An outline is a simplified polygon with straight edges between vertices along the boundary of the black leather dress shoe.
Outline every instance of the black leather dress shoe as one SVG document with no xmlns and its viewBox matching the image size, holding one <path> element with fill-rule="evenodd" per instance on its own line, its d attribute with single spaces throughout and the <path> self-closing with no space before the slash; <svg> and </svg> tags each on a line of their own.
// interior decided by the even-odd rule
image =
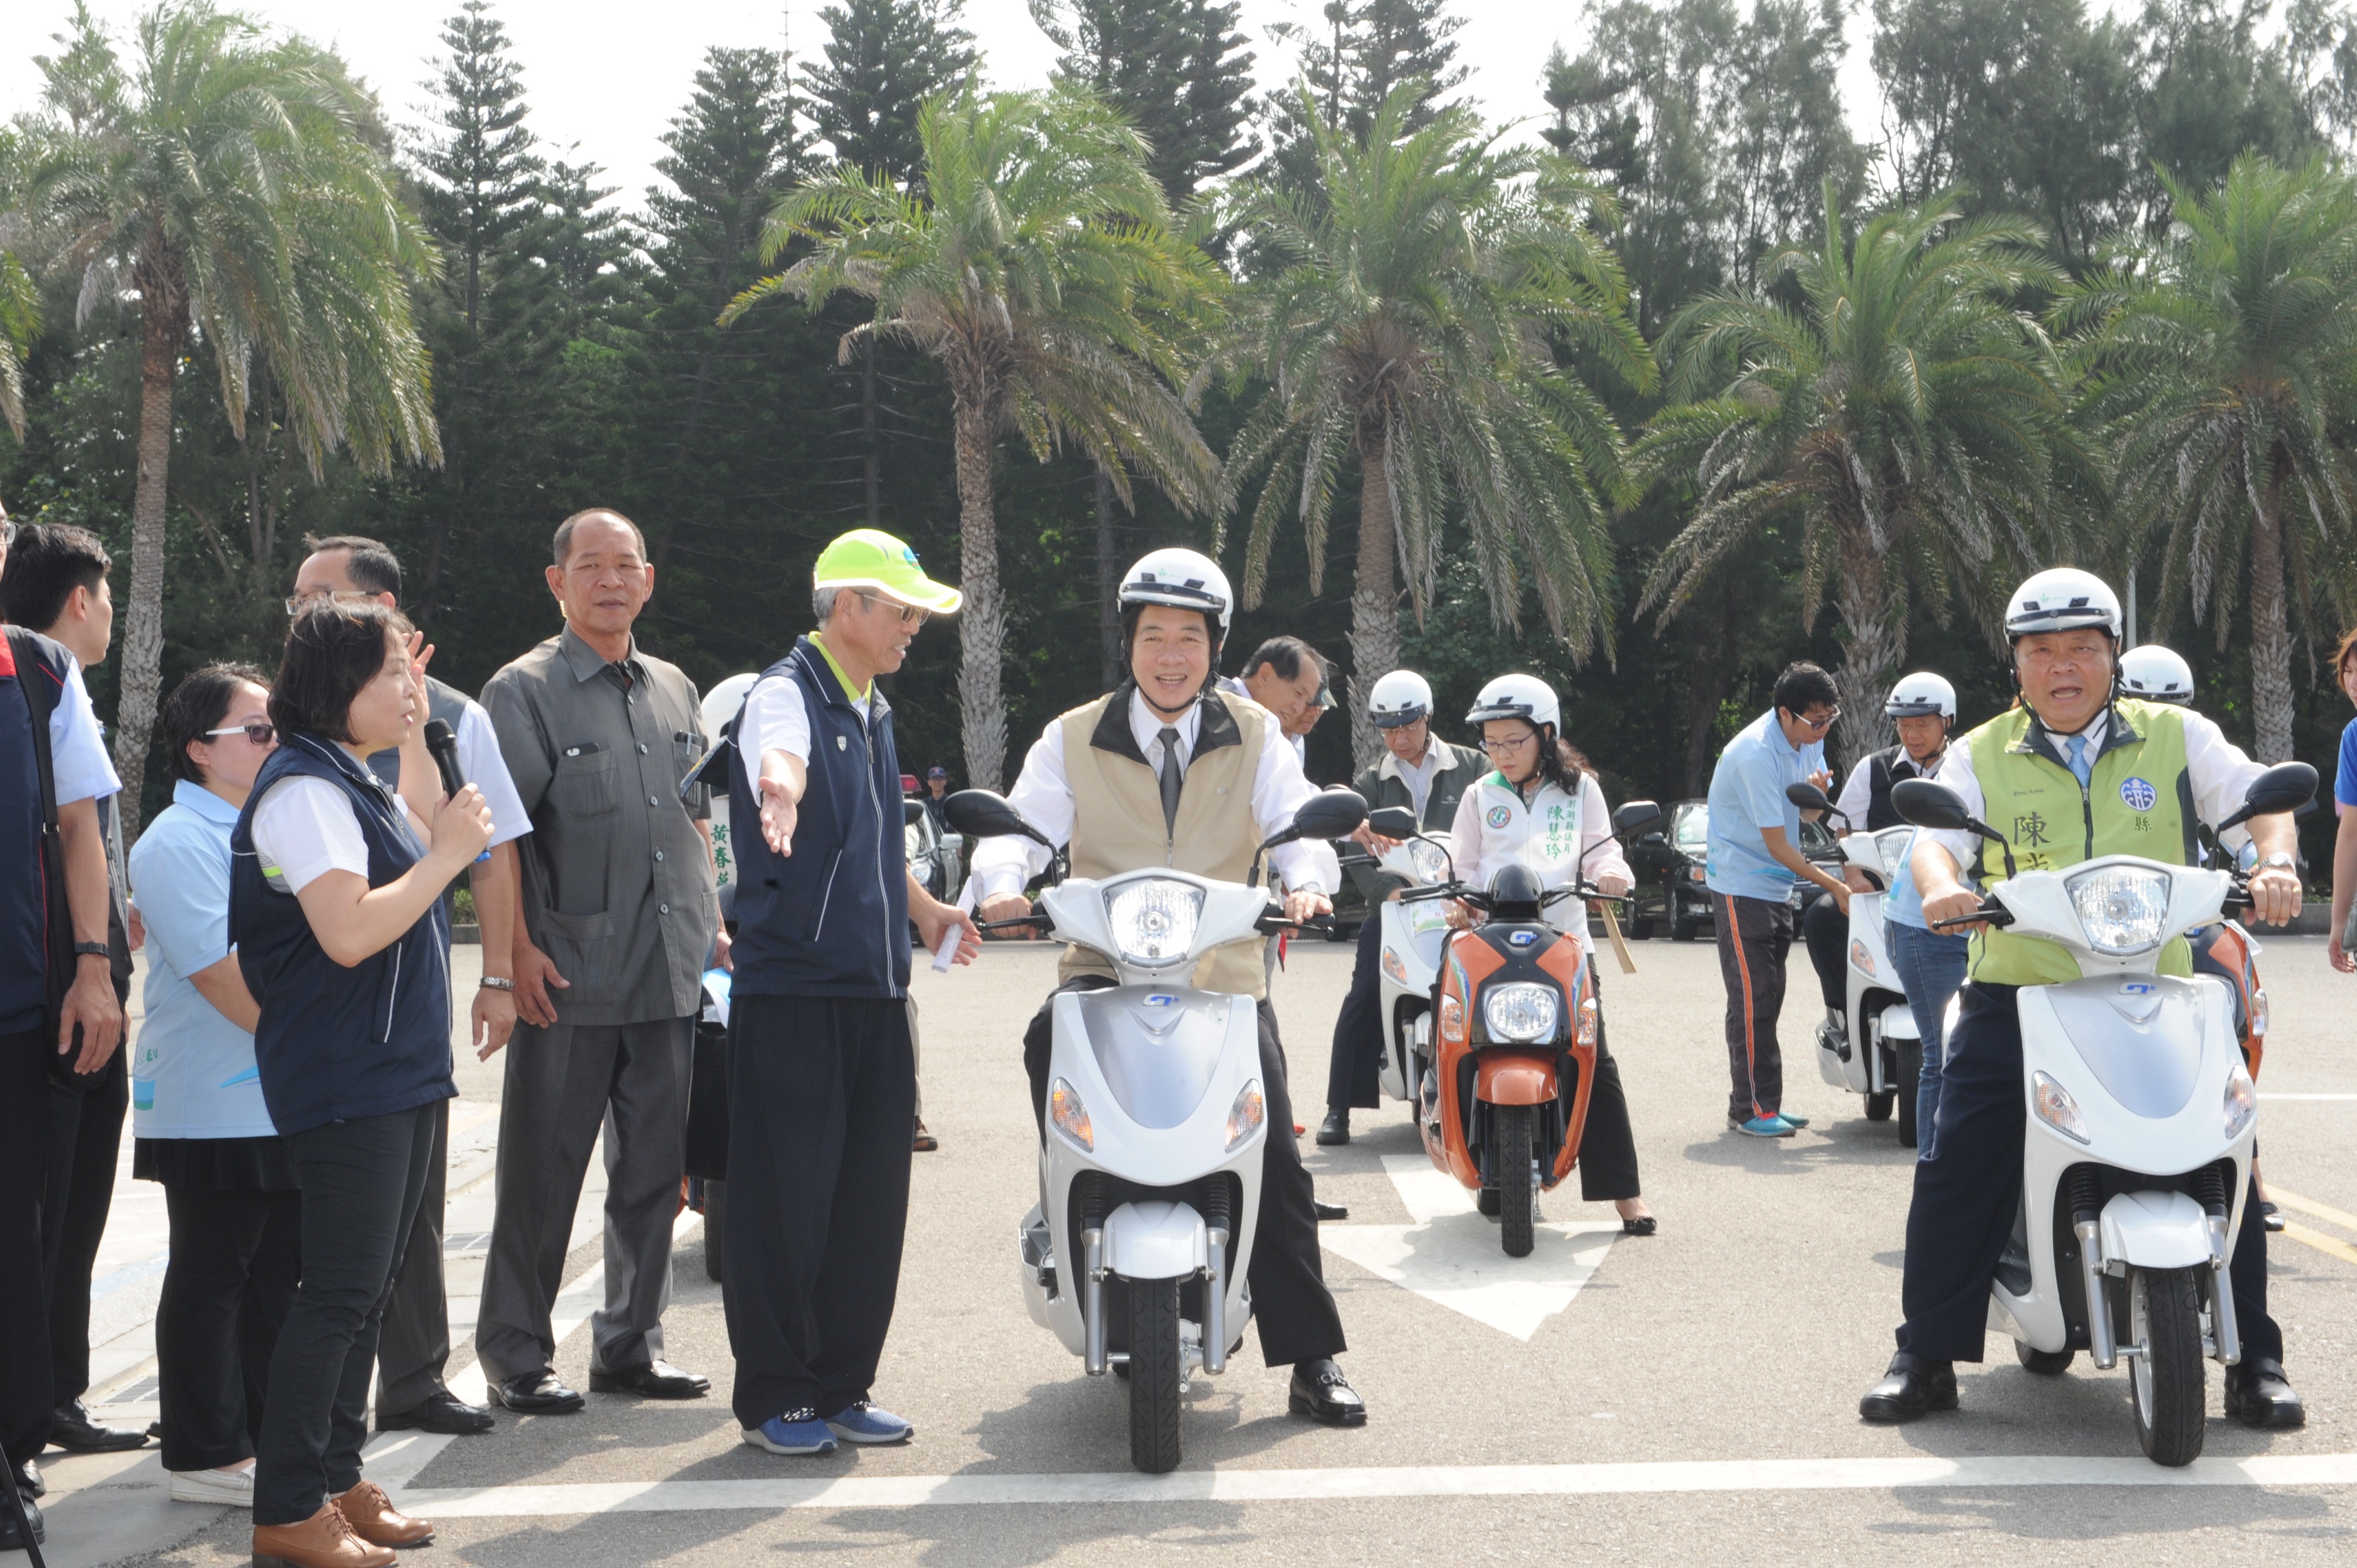
<svg viewBox="0 0 2357 1568">
<path fill-rule="evenodd" d="M 601 1392 L 631 1392 L 649 1399 L 677 1400 L 699 1398 L 709 1392 L 710 1380 L 704 1375 L 682 1370 L 663 1361 L 658 1360 L 630 1368 L 606 1370 L 592 1367 L 590 1373 L 590 1391 Z"/>
<path fill-rule="evenodd" d="M 22 1552 L 27 1548 L 14 1511 L 6 1507 L 5 1497 L 0 1497 L 0 1552 Z M 40 1509 L 30 1496 L 21 1498 L 26 1519 L 31 1529 L 33 1542 L 38 1545 L 46 1542 L 45 1524 Z"/>
<path fill-rule="evenodd" d="M 18 1490 L 28 1498 L 46 1496 L 47 1485 L 36 1461 L 27 1460 L 16 1466 Z"/>
<path fill-rule="evenodd" d="M 1322 1222 L 1348 1220 L 1349 1216 L 1348 1206 L 1313 1199 L 1313 1207 L 1317 1219 Z"/>
<path fill-rule="evenodd" d="M 562 1383 L 552 1370 L 522 1374 L 489 1384 L 486 1391 L 492 1402 L 522 1414 L 555 1414 L 578 1412 L 586 1407 L 584 1396 Z"/>
<path fill-rule="evenodd" d="M 2251 1427 L 2267 1429 L 2300 1428 L 2305 1423 L 2304 1402 L 2288 1383 L 2281 1364 L 2270 1359 L 2253 1359 L 2228 1369 L 2225 1375 L 2224 1414 Z"/>
<path fill-rule="evenodd" d="M 1316 1143 L 1322 1146 L 1347 1145 L 1351 1140 L 1349 1111 L 1345 1109 L 1330 1110 L 1316 1134 Z"/>
<path fill-rule="evenodd" d="M 108 1427 L 92 1421 L 83 1402 L 78 1399 L 58 1407 L 53 1413 L 50 1443 L 71 1453 L 128 1452 L 145 1446 L 147 1435 L 141 1430 Z"/>
<path fill-rule="evenodd" d="M 1958 1394 L 1953 1362 L 1915 1357 L 1902 1351 L 1894 1357 L 1885 1376 L 1860 1399 L 1859 1412 L 1865 1420 L 1891 1423 L 1910 1422 L 1933 1410 L 1953 1410 L 1958 1406 Z"/>
<path fill-rule="evenodd" d="M 494 1429 L 497 1420 L 490 1409 L 468 1404 L 446 1390 L 430 1397 L 420 1405 L 405 1412 L 378 1411 L 374 1423 L 379 1431 L 422 1430 L 439 1434 L 466 1435 L 485 1434 Z"/>
<path fill-rule="evenodd" d="M 1361 1425 L 1368 1416 L 1364 1402 L 1350 1383 L 1339 1365 L 1329 1358 L 1297 1363 L 1289 1385 L 1288 1406 L 1291 1412 L 1306 1414 L 1324 1423 L 1340 1425 Z"/>
</svg>

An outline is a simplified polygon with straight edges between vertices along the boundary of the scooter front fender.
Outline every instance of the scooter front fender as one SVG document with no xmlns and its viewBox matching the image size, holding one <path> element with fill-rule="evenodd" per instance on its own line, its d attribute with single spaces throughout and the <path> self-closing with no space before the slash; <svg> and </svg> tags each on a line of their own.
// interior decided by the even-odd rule
<svg viewBox="0 0 2357 1568">
<path fill-rule="evenodd" d="M 2145 1269 L 2172 1269 L 2211 1265 L 2212 1261 L 2207 1215 L 2201 1206 L 2184 1193 L 2144 1190 L 2119 1193 L 2105 1205 L 2100 1219 L 2103 1254 L 2107 1263 L 2120 1263 Z"/>
<path fill-rule="evenodd" d="M 1209 1253 L 1206 1229 L 1198 1212 L 1187 1204 L 1160 1200 L 1124 1203 L 1106 1217 L 1103 1249 L 1104 1266 L 1113 1273 L 1128 1279 L 1157 1280 L 1190 1277 L 1207 1266 Z"/>
<path fill-rule="evenodd" d="M 1485 1051 L 1476 1059 L 1475 1097 L 1478 1101 L 1501 1105 L 1541 1105 L 1558 1098 L 1555 1068 L 1552 1058 L 1540 1058 L 1497 1051 Z"/>
</svg>

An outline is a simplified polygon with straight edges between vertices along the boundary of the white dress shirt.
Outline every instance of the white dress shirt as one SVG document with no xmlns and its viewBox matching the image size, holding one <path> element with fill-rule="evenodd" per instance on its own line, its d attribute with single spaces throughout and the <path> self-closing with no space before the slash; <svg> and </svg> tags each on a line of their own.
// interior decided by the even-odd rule
<svg viewBox="0 0 2357 1568">
<path fill-rule="evenodd" d="M 765 676 L 748 693 L 737 734 L 749 777 L 757 781 L 761 774 L 761 759 L 770 749 L 781 750 L 808 765 L 813 725 L 806 696 L 795 682 L 785 676 Z M 874 689 L 872 683 L 866 693 L 849 699 L 865 721 L 869 717 Z"/>
<path fill-rule="evenodd" d="M 1851 831 L 1867 832 L 1867 819 L 1872 799 L 1872 764 L 1877 752 L 1860 759 L 1849 774 L 1835 801 L 1835 809 L 1846 818 Z M 1902 746 L 1890 768 L 1894 782 L 1907 779 L 1936 777 L 1936 768 L 1928 772 L 1918 765 Z"/>
<path fill-rule="evenodd" d="M 1634 878 L 1611 832 L 1610 815 L 1595 774 L 1583 772 L 1576 802 L 1553 782 L 1543 784 L 1531 800 L 1493 769 L 1460 796 L 1451 832 L 1450 848 L 1457 875 L 1469 886 L 1486 891 L 1490 879 L 1506 865 L 1519 862 L 1533 870 L 1544 888 L 1613 874 L 1631 882 Z M 1586 901 L 1570 898 L 1545 909 L 1544 918 L 1592 957 Z"/>
<path fill-rule="evenodd" d="M 1063 722 L 1051 722 L 1030 749 L 1008 799 L 1019 813 L 1055 846 L 1068 843 L 1076 810 L 1066 766 Z M 1265 724 L 1263 747 L 1254 770 L 1250 806 L 1258 831 L 1264 839 L 1289 826 L 1299 805 L 1319 792 L 1304 776 L 1299 759 L 1273 717 Z M 1020 894 L 1026 883 L 1047 867 L 1051 851 L 1026 837 L 1007 836 L 984 840 L 974 850 L 971 864 L 980 898 Z M 1178 753 L 1182 774 L 1190 762 L 1200 723 L 1200 702 L 1166 722 L 1134 688 L 1128 699 L 1128 718 L 1139 752 L 1157 772 L 1163 753 L 1159 734 L 1166 725 L 1178 731 Z M 1339 866 L 1332 848 L 1323 841 L 1301 840 L 1270 852 L 1268 862 L 1291 890 L 1329 895 L 1340 883 Z"/>
</svg>

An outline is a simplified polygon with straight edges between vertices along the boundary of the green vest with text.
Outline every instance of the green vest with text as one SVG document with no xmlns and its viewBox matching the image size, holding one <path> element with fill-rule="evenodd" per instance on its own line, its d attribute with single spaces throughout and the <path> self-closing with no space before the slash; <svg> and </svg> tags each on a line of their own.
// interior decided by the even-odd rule
<svg viewBox="0 0 2357 1568">
<path fill-rule="evenodd" d="M 2182 711 L 2170 706 L 2122 699 L 2116 702 L 2089 784 L 2083 790 L 2061 757 L 2068 738 L 2047 733 L 2025 708 L 2016 708 L 1976 728 L 1964 738 L 1985 800 L 1983 821 L 2007 840 L 2019 871 L 2055 870 L 2104 855 L 2129 854 L 2179 866 L 2196 864 L 2195 818 L 2187 772 Z M 1989 929 L 1973 937 L 1969 976 L 1976 982 L 2018 985 L 2055 984 L 2082 977 L 2071 951 L 2050 940 Z M 2156 967 L 2159 973 L 2190 975 L 2190 945 L 2180 936 L 2165 944 Z M 1976 871 L 1984 886 L 2004 876 L 2004 855 L 1995 844 L 1983 842 Z"/>
</svg>

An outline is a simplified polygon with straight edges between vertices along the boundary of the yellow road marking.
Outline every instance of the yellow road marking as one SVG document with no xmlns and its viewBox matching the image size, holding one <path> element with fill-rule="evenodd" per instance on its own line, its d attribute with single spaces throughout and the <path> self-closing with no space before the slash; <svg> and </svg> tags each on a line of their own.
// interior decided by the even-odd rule
<svg viewBox="0 0 2357 1568">
<path fill-rule="evenodd" d="M 2300 1225 L 2287 1222 L 2281 1234 L 2349 1263 L 2357 1264 L 2357 1249 L 2337 1239 Z"/>
<path fill-rule="evenodd" d="M 2357 1216 L 2328 1205 L 2290 1194 L 2270 1183 L 2266 1195 L 2279 1205 L 2298 1209 L 2311 1216 L 2357 1231 Z"/>
</svg>

